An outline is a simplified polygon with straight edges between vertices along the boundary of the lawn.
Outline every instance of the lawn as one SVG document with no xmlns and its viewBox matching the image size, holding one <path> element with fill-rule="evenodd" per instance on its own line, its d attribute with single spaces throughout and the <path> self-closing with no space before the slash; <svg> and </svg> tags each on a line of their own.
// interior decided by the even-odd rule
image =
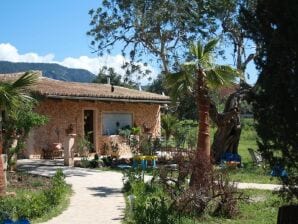
<svg viewBox="0 0 298 224">
<path fill-rule="evenodd" d="M 256 151 L 258 149 L 257 142 L 257 134 L 254 128 L 252 119 L 244 119 L 242 132 L 239 144 L 238 152 L 242 159 L 243 168 L 231 169 L 229 171 L 230 176 L 231 180 L 239 182 L 244 182 L 265 183 L 276 184 L 280 183 L 279 179 L 275 177 L 273 179 L 270 175 L 270 169 L 264 165 L 262 166 L 258 166 L 254 164 L 250 155 L 247 148 L 251 148 Z"/>
<path fill-rule="evenodd" d="M 281 183 L 278 178 L 274 177 L 273 179 L 270 175 L 270 169 L 263 164 L 262 166 L 258 166 L 254 164 L 250 155 L 247 148 L 253 148 L 256 152 L 258 148 L 257 143 L 257 134 L 254 127 L 253 119 L 249 118 L 244 118 L 246 119 L 242 119 L 242 131 L 238 148 L 238 152 L 242 159 L 242 168 L 228 169 L 228 173 L 232 181 L 241 182 L 257 183 L 272 184 L 277 184 Z M 211 142 L 213 141 L 213 137 L 216 130 L 215 126 L 211 126 Z M 169 146 L 174 147 L 176 143 L 172 137 L 168 143 Z"/>
</svg>

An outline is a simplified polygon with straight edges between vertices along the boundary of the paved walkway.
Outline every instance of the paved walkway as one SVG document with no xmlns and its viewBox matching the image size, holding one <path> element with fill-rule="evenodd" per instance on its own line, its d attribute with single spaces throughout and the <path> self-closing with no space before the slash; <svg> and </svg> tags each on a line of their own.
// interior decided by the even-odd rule
<svg viewBox="0 0 298 224">
<path fill-rule="evenodd" d="M 34 174 L 45 176 L 53 176 L 58 168 L 61 168 L 66 176 L 66 182 L 72 185 L 72 188 L 74 192 L 70 200 L 70 206 L 60 215 L 46 222 L 48 224 L 82 224 L 86 223 L 91 224 L 108 224 L 121 223 L 125 207 L 125 200 L 121 190 L 123 185 L 122 182 L 122 174 L 118 172 L 106 171 L 98 171 L 87 169 L 63 167 L 63 160 L 18 160 L 18 168 Z M 239 189 L 250 189 L 273 190 L 277 190 L 281 188 L 281 185 L 248 183 L 236 183 Z M 148 181 L 153 177 L 151 176 L 145 175 L 145 181 Z"/>
<path fill-rule="evenodd" d="M 282 187 L 282 185 L 272 184 L 266 184 L 250 183 L 244 183 L 236 182 L 237 188 L 242 189 L 254 189 L 267 190 L 276 191 L 281 189 Z"/>
<path fill-rule="evenodd" d="M 120 173 L 108 171 L 97 171 L 79 168 L 70 168 L 62 166 L 63 162 L 60 160 L 18 160 L 18 169 L 26 170 L 32 173 L 45 176 L 52 176 L 55 172 L 57 168 L 61 168 L 66 176 L 66 182 L 72 185 L 72 188 L 74 192 L 71 198 L 69 207 L 60 215 L 46 222 L 48 224 L 81 224 L 85 223 L 92 224 L 100 224 L 98 223 L 108 224 L 121 223 L 125 207 L 125 200 L 121 190 L 123 185 L 122 182 L 122 174 Z"/>
</svg>

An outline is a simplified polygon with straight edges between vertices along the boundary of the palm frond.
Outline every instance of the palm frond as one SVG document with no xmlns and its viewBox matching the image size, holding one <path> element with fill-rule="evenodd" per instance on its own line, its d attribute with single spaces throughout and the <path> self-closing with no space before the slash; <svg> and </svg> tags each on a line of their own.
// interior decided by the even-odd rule
<svg viewBox="0 0 298 224">
<path fill-rule="evenodd" d="M 190 44 L 190 52 L 197 60 L 197 65 L 202 68 L 207 69 L 208 69 L 212 67 L 212 55 L 214 51 L 215 47 L 218 42 L 218 39 L 214 39 L 210 41 L 205 45 L 204 45 L 199 42 Z"/>
<path fill-rule="evenodd" d="M 37 80 L 39 76 L 35 73 L 27 72 L 18 79 L 12 83 L 10 82 L 1 82 L 0 85 L 0 106 L 9 110 L 11 109 L 19 106 L 26 102 L 33 101 L 33 99 L 29 94 L 27 90 L 29 86 L 33 85 Z"/>
<path fill-rule="evenodd" d="M 202 57 L 203 53 L 203 46 L 199 43 L 201 42 L 194 43 L 196 42 L 192 42 L 190 45 L 189 52 L 190 50 L 190 54 L 194 56 L 195 58 L 200 59 Z"/>
<path fill-rule="evenodd" d="M 32 85 L 37 82 L 38 78 L 38 74 L 37 73 L 27 72 L 18 79 L 14 82 L 12 83 L 11 88 L 16 89 L 24 90 Z"/>
<path fill-rule="evenodd" d="M 175 102 L 181 95 L 185 94 L 190 93 L 192 92 L 192 88 L 194 85 L 195 80 L 194 76 L 195 68 L 195 64 L 183 64 L 180 71 L 179 72 L 166 75 L 166 82 L 165 80 L 166 87 L 169 91 L 170 95 L 173 99 Z"/>
<path fill-rule="evenodd" d="M 209 41 L 204 47 L 204 54 L 209 54 L 209 55 L 213 53 L 217 44 L 219 40 L 217 39 L 213 39 Z"/>
<path fill-rule="evenodd" d="M 208 87 L 214 89 L 223 86 L 228 86 L 232 85 L 236 83 L 237 79 L 240 75 L 240 73 L 236 70 L 229 66 L 221 65 L 217 65 L 219 66 L 215 66 L 214 68 L 207 71 L 206 70 L 207 79 L 207 83 Z"/>
</svg>

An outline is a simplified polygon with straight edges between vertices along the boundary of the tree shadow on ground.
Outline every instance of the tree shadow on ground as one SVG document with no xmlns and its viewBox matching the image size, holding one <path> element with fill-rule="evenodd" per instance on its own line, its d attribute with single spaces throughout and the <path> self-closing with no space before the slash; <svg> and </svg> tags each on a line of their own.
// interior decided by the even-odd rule
<svg viewBox="0 0 298 224">
<path fill-rule="evenodd" d="M 121 194 L 122 193 L 121 189 L 117 188 L 113 188 L 101 186 L 99 187 L 88 187 L 87 189 L 96 192 L 92 194 L 93 196 L 106 197 L 117 194 Z M 122 195 L 121 196 L 122 198 Z"/>
</svg>

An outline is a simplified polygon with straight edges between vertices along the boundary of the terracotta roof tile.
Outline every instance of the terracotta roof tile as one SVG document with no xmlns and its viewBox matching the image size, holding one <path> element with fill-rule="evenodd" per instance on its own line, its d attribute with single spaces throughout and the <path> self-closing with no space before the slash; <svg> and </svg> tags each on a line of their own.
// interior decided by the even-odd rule
<svg viewBox="0 0 298 224">
<path fill-rule="evenodd" d="M 100 100 L 111 100 L 134 101 L 132 100 L 143 102 L 141 101 L 147 102 L 166 103 L 170 101 L 170 97 L 152 93 L 130 89 L 118 86 L 114 86 L 114 92 L 111 91 L 111 85 L 107 84 L 84 83 L 74 82 L 69 82 L 51 79 L 46 77 L 43 77 L 39 71 L 40 76 L 36 85 L 31 88 L 32 91 L 43 96 L 55 98 L 76 98 Z M 13 74 L 0 74 L 0 81 L 13 81 L 25 73 L 15 73 Z"/>
</svg>

